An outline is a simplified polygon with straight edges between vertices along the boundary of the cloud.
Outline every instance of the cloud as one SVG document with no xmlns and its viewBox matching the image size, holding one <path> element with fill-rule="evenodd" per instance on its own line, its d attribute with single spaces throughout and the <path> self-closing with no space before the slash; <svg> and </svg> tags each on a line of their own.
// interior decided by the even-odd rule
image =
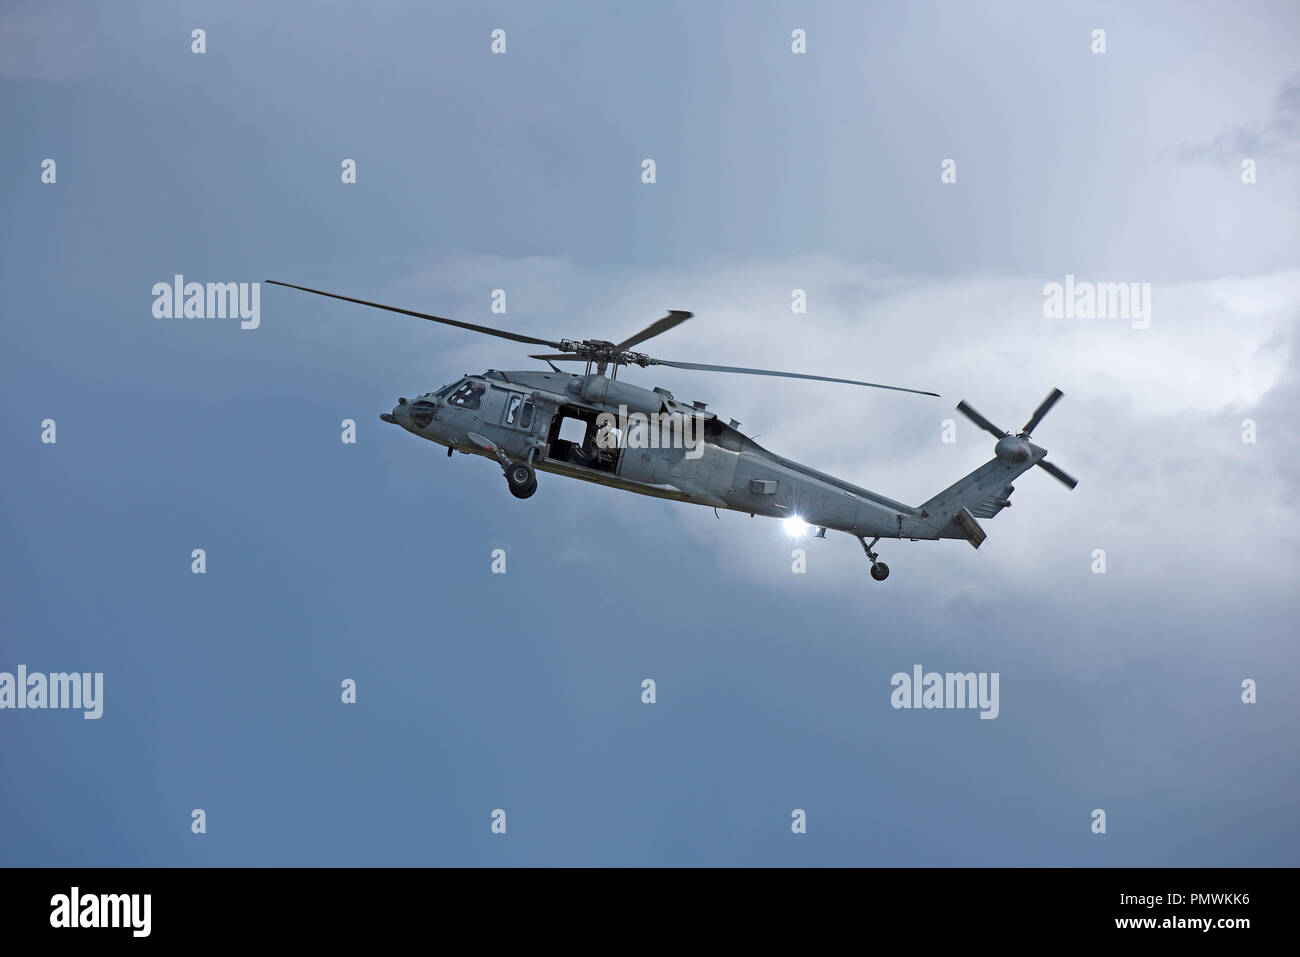
<svg viewBox="0 0 1300 957">
<path fill-rule="evenodd" d="M 1042 286 L 1062 276 L 924 276 L 822 256 L 677 269 L 603 270 L 556 258 L 445 260 L 419 272 L 394 293 L 399 301 L 546 338 L 620 338 L 674 307 L 694 309 L 697 317 L 643 347 L 657 357 L 842 376 L 939 391 L 942 399 L 815 383 L 651 368 L 624 370 L 623 377 L 642 386 L 663 385 L 683 399 L 703 399 L 770 449 L 900 500 L 917 504 L 990 458 L 992 441 L 953 410 L 963 397 L 1004 428 L 1019 428 L 1052 386 L 1067 394 L 1034 434 L 1053 460 L 1082 480 L 1072 493 L 1036 470 L 1016 481 L 1015 507 L 986 523 L 989 540 L 977 555 L 962 543 L 886 543 L 885 556 L 899 577 L 945 602 L 984 601 L 1006 589 L 1057 596 L 1063 608 L 1103 580 L 1117 603 L 1168 602 L 1187 609 L 1286 594 L 1297 560 L 1296 464 L 1292 429 L 1295 393 L 1294 343 L 1300 312 L 1300 270 L 1154 285 L 1151 328 L 1135 330 L 1128 320 L 1044 319 Z M 789 544 L 774 523 L 696 509 L 550 479 L 547 505 L 580 522 L 653 538 L 659 546 L 686 535 L 746 576 L 770 580 L 773 586 L 857 591 L 868 585 L 861 550 L 847 535 L 810 545 L 819 573 L 800 580 L 789 574 Z M 426 346 L 436 336 L 443 381 L 467 369 L 533 367 L 515 344 L 422 327 L 408 332 Z M 491 288 L 508 290 L 508 314 L 492 316 L 487 307 Z M 1095 548 L 1107 551 L 1108 579 L 1090 571 Z M 806 290 L 808 314 L 791 313 L 791 291 Z M 957 445 L 939 441 L 945 419 L 957 422 Z M 1241 442 L 1246 418 L 1256 421 L 1257 443 Z"/>
<path fill-rule="evenodd" d="M 1189 162 L 1211 161 L 1224 166 L 1235 165 L 1244 158 L 1292 158 L 1300 153 L 1300 73 L 1287 76 L 1275 98 L 1271 117 L 1263 124 L 1233 126 L 1223 130 L 1211 140 L 1197 143 L 1184 143 L 1176 148 L 1176 154 L 1181 160 Z"/>
</svg>

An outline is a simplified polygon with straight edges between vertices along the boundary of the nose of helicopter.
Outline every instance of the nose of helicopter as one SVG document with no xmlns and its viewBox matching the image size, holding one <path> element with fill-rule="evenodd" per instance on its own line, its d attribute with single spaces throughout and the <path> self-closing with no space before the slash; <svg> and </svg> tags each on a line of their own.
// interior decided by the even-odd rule
<svg viewBox="0 0 1300 957">
<path fill-rule="evenodd" d="M 379 417 L 382 421 L 393 424 L 404 425 L 409 421 L 409 407 L 407 401 L 404 397 L 400 397 L 398 403 L 394 408 L 392 413 L 381 413 Z"/>
</svg>

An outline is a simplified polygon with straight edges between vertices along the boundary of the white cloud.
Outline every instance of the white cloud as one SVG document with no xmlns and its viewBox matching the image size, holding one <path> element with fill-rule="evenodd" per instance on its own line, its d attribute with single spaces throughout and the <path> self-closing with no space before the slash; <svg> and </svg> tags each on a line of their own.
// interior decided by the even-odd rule
<svg viewBox="0 0 1300 957">
<path fill-rule="evenodd" d="M 1129 599 L 1190 602 L 1238 601 L 1257 591 L 1281 589 L 1296 571 L 1295 477 L 1278 470 L 1292 453 L 1291 409 L 1277 400 L 1288 379 L 1300 302 L 1300 270 L 1155 286 L 1151 328 L 1138 331 L 1129 321 L 1044 319 L 1042 285 L 1061 276 L 926 277 L 822 257 L 723 266 L 694 272 L 654 269 L 614 274 L 561 259 L 473 258 L 439 262 L 394 293 L 402 302 L 547 338 L 619 338 L 663 314 L 665 307 L 693 309 L 697 317 L 643 348 L 665 358 L 829 374 L 941 391 L 942 399 L 816 383 L 652 369 L 622 373 L 638 385 L 666 385 L 682 399 L 704 399 L 772 450 L 905 501 L 920 502 L 990 458 L 992 439 L 953 411 L 963 397 L 1004 428 L 1018 429 L 1052 386 L 1067 393 L 1034 435 L 1082 484 L 1072 493 L 1037 469 L 1016 481 L 1015 507 L 985 523 L 990 537 L 978 555 L 963 543 L 883 543 L 894 574 L 887 588 L 923 588 L 944 600 L 1021 590 L 1083 596 L 1101 586 Z M 572 518 L 635 536 L 668 515 L 655 540 L 685 536 L 739 572 L 783 586 L 855 591 L 871 587 L 859 546 L 845 535 L 808 545 L 814 564 L 807 578 L 792 577 L 779 523 L 691 508 L 550 479 L 547 502 Z M 525 346 L 421 326 L 409 334 L 426 345 L 434 338 L 444 381 L 469 368 L 533 368 Z M 507 288 L 510 311 L 505 317 L 488 313 L 489 291 Z M 1105 579 L 1090 572 L 1092 549 L 1105 548 L 1110 569 Z M 946 417 L 958 420 L 958 444 L 940 444 L 940 424 Z M 1240 421 L 1256 417 L 1261 440 L 1243 446 Z M 791 289 L 807 289 L 808 314 L 790 313 Z M 1105 281 L 1142 277 L 1079 277 Z"/>
</svg>

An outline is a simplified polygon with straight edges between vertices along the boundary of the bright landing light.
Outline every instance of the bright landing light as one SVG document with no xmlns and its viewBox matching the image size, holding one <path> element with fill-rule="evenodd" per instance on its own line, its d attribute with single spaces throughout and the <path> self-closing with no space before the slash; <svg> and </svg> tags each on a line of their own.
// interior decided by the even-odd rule
<svg viewBox="0 0 1300 957">
<path fill-rule="evenodd" d="M 783 520 L 786 533 L 792 537 L 800 537 L 806 534 L 809 527 L 800 516 L 792 516 Z"/>
</svg>

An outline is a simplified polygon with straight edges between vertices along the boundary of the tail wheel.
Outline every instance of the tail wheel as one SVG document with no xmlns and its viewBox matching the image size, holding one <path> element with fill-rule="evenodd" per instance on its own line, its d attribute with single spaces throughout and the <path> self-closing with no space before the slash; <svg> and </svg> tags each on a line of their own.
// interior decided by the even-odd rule
<svg viewBox="0 0 1300 957">
<path fill-rule="evenodd" d="M 873 579 L 877 581 L 883 581 L 889 576 L 889 569 L 888 565 L 882 562 L 876 562 L 871 565 L 870 569 L 870 573 Z"/>
<path fill-rule="evenodd" d="M 529 464 L 522 462 L 516 462 L 508 466 L 505 472 L 507 482 L 512 495 L 521 499 L 527 498 L 534 494 L 538 484 L 534 470 Z"/>
</svg>

